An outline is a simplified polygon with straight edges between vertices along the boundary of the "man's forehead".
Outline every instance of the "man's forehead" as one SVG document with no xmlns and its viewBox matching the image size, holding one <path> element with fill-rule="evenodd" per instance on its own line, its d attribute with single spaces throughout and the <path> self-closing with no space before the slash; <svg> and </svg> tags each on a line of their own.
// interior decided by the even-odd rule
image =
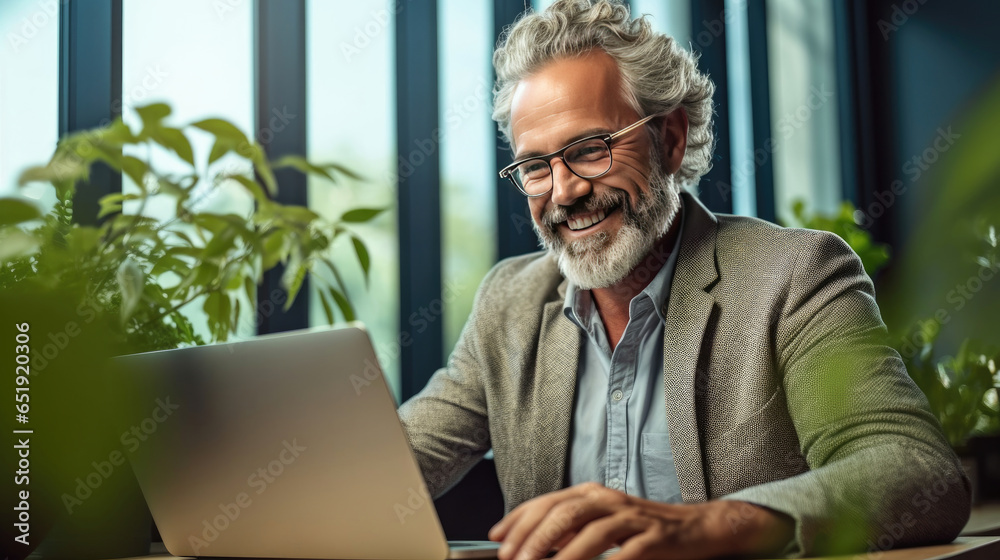
<svg viewBox="0 0 1000 560">
<path fill-rule="evenodd" d="M 511 109 L 512 137 L 517 150 L 539 151 L 546 147 L 533 144 L 559 142 L 579 132 L 580 128 L 613 128 L 631 108 L 623 100 L 620 75 L 615 60 L 602 51 L 593 51 L 586 55 L 555 60 L 519 82 L 514 91 Z"/>
</svg>

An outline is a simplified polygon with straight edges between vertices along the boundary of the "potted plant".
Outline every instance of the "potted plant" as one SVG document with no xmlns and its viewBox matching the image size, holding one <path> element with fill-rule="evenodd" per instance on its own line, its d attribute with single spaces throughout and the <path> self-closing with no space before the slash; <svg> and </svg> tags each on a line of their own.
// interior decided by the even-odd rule
<svg viewBox="0 0 1000 560">
<path fill-rule="evenodd" d="M 149 550 L 148 514 L 130 472 L 117 461 L 123 455 L 105 394 L 101 365 L 108 356 L 226 340 L 253 310 L 257 286 L 265 272 L 283 264 L 282 286 L 287 290 L 286 310 L 296 297 L 307 274 L 320 267 L 329 270 L 331 282 L 312 276 L 328 322 L 355 317 L 338 265 L 330 256 L 331 247 L 342 237 L 367 278 L 370 260 L 367 247 L 350 225 L 372 221 L 383 209 L 361 208 L 350 210 L 331 222 L 306 207 L 277 203 L 274 169 L 289 168 L 336 183 L 344 177 L 359 178 L 340 164 L 315 164 L 295 155 L 269 162 L 263 148 L 226 120 L 206 119 L 178 128 L 168 123 L 169 105 L 153 104 L 137 109 L 140 125 L 132 128 L 119 118 L 105 127 L 71 134 L 61 139 L 49 163 L 24 170 L 19 183 L 48 182 L 55 191 L 56 205 L 45 215 L 29 200 L 16 197 L 0 198 L 0 305 L 15 324 L 19 351 L 25 355 L 23 418 L 15 428 L 28 431 L 36 468 L 31 481 L 30 551 L 46 533 L 49 538 L 41 550 L 46 556 L 105 557 L 141 554 Z M 106 195 L 100 201 L 99 224 L 90 226 L 73 221 L 73 198 L 78 185 L 86 184 L 95 165 L 105 165 L 131 179 L 136 191 Z M 209 211 L 202 202 L 220 189 L 245 191 L 254 204 L 246 213 Z M 207 133 L 214 143 L 207 160 L 196 159 L 189 136 Z M 158 171 L 151 158 L 136 155 L 167 151 L 177 172 Z M 207 326 L 201 333 L 185 312 L 195 307 L 204 313 Z M 150 207 L 173 209 L 169 219 L 152 217 Z"/>
</svg>

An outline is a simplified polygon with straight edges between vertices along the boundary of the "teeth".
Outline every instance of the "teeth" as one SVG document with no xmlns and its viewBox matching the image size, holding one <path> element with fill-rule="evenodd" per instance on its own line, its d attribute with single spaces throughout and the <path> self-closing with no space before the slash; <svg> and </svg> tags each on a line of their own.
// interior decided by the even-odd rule
<svg viewBox="0 0 1000 560">
<path fill-rule="evenodd" d="M 578 230 L 586 228 L 598 223 L 604 220 L 606 216 L 604 210 L 600 210 L 595 213 L 578 218 L 574 218 L 567 221 L 567 223 L 571 230 Z"/>
</svg>

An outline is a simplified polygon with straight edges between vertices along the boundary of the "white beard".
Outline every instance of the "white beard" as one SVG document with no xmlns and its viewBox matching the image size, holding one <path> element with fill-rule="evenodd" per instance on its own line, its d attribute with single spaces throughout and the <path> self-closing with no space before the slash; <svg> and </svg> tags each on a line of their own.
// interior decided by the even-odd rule
<svg viewBox="0 0 1000 560">
<path fill-rule="evenodd" d="M 664 173 L 656 156 L 651 161 L 653 171 L 649 179 L 649 191 L 639 191 L 634 208 L 626 192 L 616 189 L 610 189 L 599 194 L 592 194 L 575 204 L 574 212 L 567 212 L 568 207 L 558 206 L 543 215 L 541 227 L 533 219 L 532 224 L 544 248 L 556 257 L 561 273 L 580 289 L 608 288 L 619 283 L 650 253 L 656 241 L 666 233 L 677 217 L 680 206 L 679 189 L 672 176 Z M 607 210 L 616 207 L 623 213 L 623 224 L 617 232 L 600 231 L 567 243 L 558 232 L 557 225 L 565 221 L 570 213 L 595 211 L 599 209 Z"/>
</svg>

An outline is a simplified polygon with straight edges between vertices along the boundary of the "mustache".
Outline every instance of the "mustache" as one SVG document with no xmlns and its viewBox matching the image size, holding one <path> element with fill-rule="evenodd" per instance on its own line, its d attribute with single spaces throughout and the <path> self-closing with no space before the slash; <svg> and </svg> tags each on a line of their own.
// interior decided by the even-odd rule
<svg viewBox="0 0 1000 560">
<path fill-rule="evenodd" d="M 628 197 L 625 192 L 617 189 L 607 189 L 598 194 L 593 192 L 585 198 L 579 199 L 569 206 L 557 206 L 546 212 L 542 217 L 543 225 L 551 229 L 557 225 L 567 221 L 570 216 L 580 214 L 589 214 L 599 210 L 608 210 L 617 206 L 628 204 Z"/>
</svg>

